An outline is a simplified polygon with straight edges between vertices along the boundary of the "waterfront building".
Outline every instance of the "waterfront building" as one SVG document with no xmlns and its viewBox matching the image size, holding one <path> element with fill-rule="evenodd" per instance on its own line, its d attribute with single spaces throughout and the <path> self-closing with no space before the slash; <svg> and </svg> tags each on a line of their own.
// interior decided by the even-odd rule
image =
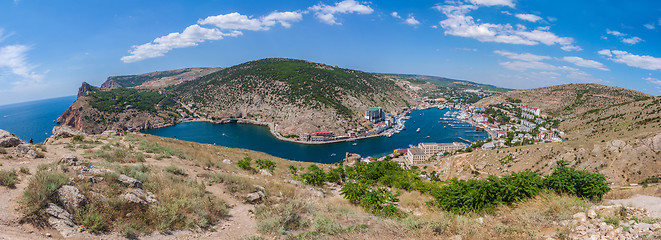
<svg viewBox="0 0 661 240">
<path fill-rule="evenodd" d="M 427 159 L 425 152 L 420 148 L 414 147 L 410 148 L 409 148 L 406 155 L 406 159 L 407 163 L 411 165 L 416 164 L 424 163 Z"/>
<path fill-rule="evenodd" d="M 381 107 L 373 107 L 372 108 L 368 108 L 365 112 L 365 119 L 366 119 L 373 123 L 379 122 L 384 120 L 385 118 L 385 114 Z"/>
<path fill-rule="evenodd" d="M 453 152 L 462 149 L 466 148 L 467 146 L 466 144 L 458 142 L 455 142 L 451 143 L 419 143 L 418 148 L 422 149 L 427 158 L 431 157 L 435 154 L 441 152 Z"/>
</svg>

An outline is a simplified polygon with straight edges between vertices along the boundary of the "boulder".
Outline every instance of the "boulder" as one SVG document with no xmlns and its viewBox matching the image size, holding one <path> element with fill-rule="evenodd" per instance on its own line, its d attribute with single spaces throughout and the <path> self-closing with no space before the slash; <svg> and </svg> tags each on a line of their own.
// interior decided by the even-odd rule
<svg viewBox="0 0 661 240">
<path fill-rule="evenodd" d="M 54 128 L 53 126 L 52 132 L 53 136 L 58 137 L 63 137 L 67 138 L 68 137 L 72 137 L 78 135 L 85 135 L 85 134 L 79 131 L 66 126 L 55 126 Z"/>
<path fill-rule="evenodd" d="M 13 147 L 18 146 L 22 142 L 19 138 L 12 135 L 8 132 L 0 129 L 0 147 Z"/>
<path fill-rule="evenodd" d="M 73 166 L 78 165 L 78 159 L 76 155 L 70 154 L 65 154 L 64 156 L 63 154 L 59 162 L 68 165 Z"/>
<path fill-rule="evenodd" d="M 261 203 L 264 199 L 265 198 L 265 194 L 261 191 L 256 191 L 258 192 L 251 193 L 246 196 L 246 202 L 253 204 Z"/>
<path fill-rule="evenodd" d="M 574 214 L 572 217 L 573 219 L 578 221 L 579 222 L 583 222 L 587 221 L 587 218 L 586 213 L 582 212 L 581 212 Z"/>
<path fill-rule="evenodd" d="M 53 203 L 49 203 L 46 211 L 50 216 L 48 219 L 48 223 L 55 229 L 64 237 L 69 237 L 77 232 L 77 227 L 72 220 L 73 218 L 71 214 Z"/>
<path fill-rule="evenodd" d="M 142 188 L 142 182 L 134 178 L 121 174 L 118 179 L 122 184 L 128 187 L 135 188 Z"/>
<path fill-rule="evenodd" d="M 38 155 L 31 145 L 26 143 L 21 143 L 23 144 L 18 145 L 14 151 L 14 153 L 18 156 L 22 156 L 26 157 L 33 158 L 33 159 L 38 157 Z"/>
<path fill-rule="evenodd" d="M 223 162 L 225 164 L 232 164 L 232 161 L 229 159 L 224 159 Z"/>
<path fill-rule="evenodd" d="M 57 191 L 57 195 L 58 199 L 63 205 L 66 210 L 70 212 L 75 212 L 75 210 L 87 204 L 87 199 L 75 186 L 64 185 Z"/>
<path fill-rule="evenodd" d="M 142 189 L 132 188 L 133 189 L 128 189 L 125 193 L 121 195 L 122 198 L 127 201 L 131 203 L 140 204 L 152 204 L 157 203 L 156 197 L 153 193 L 149 192 L 145 193 Z"/>
<path fill-rule="evenodd" d="M 265 169 L 261 169 L 260 172 L 261 175 L 270 176 L 272 176 L 272 173 L 269 171 Z"/>
</svg>

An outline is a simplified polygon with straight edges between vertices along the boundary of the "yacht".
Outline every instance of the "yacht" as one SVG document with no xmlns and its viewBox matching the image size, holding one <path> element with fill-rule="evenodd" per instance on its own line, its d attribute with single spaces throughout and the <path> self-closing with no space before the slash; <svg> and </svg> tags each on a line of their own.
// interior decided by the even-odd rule
<svg viewBox="0 0 661 240">
<path fill-rule="evenodd" d="M 419 127 L 416 131 L 416 132 L 420 132 L 420 128 Z"/>
</svg>

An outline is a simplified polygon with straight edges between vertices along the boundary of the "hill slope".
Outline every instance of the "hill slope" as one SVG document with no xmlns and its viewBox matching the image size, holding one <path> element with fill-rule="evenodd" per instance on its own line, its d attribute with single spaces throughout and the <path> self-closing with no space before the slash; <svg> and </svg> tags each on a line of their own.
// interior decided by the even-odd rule
<svg viewBox="0 0 661 240">
<path fill-rule="evenodd" d="M 79 98 L 60 118 L 58 122 L 89 133 L 99 133 L 107 129 L 141 129 L 171 125 L 174 119 L 192 115 L 214 119 L 235 117 L 277 124 L 277 131 L 283 135 L 308 133 L 321 130 L 332 131 L 342 135 L 349 129 L 361 126 L 363 113 L 366 108 L 377 106 L 391 112 L 397 111 L 414 103 L 414 92 L 405 88 L 405 82 L 384 76 L 299 60 L 285 59 L 263 59 L 216 71 L 218 69 L 186 69 L 152 73 L 134 76 L 112 77 L 104 84 L 105 88 L 99 89 L 84 85 L 80 89 Z M 188 79 L 205 72 L 212 72 L 196 79 Z M 116 87 L 127 86 L 132 88 Z"/>
</svg>

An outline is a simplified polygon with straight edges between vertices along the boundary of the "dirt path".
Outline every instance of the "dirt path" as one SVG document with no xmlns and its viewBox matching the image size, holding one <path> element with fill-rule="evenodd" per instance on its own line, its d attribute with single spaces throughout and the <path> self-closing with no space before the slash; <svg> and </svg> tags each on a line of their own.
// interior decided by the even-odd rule
<svg viewBox="0 0 661 240">
<path fill-rule="evenodd" d="M 649 211 L 650 216 L 654 218 L 661 219 L 661 198 L 652 196 L 638 194 L 633 197 L 628 199 L 612 200 L 611 203 L 616 204 L 621 204 L 625 206 L 643 207 Z"/>
</svg>

